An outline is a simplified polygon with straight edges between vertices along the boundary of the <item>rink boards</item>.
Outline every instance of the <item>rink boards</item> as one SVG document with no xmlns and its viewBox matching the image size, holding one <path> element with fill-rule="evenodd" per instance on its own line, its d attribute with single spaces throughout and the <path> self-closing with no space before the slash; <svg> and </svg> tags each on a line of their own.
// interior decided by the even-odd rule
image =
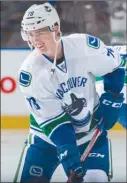
<svg viewBox="0 0 127 183">
<path fill-rule="evenodd" d="M 4 129 L 28 129 L 29 127 L 29 112 L 26 105 L 23 95 L 20 91 L 19 88 L 17 81 L 17 74 L 19 69 L 22 64 L 23 61 L 27 56 L 30 52 L 30 50 L 28 49 L 2 49 L 1 52 L 1 101 L 1 128 Z M 97 78 L 96 86 L 99 93 L 100 95 L 103 91 L 103 86 L 101 78 Z M 114 130 L 118 130 L 118 129 L 122 130 L 124 128 L 120 125 L 118 124 L 117 123 L 113 129 Z M 125 83 L 123 91 L 126 95 L 126 88 L 125 90 L 126 84 L 126 80 Z M 125 101 L 127 101 L 126 98 Z"/>
<path fill-rule="evenodd" d="M 29 129 L 29 117 L 27 116 L 2 116 L 1 119 L 1 128 L 4 129 Z M 118 122 L 113 128 L 112 130 L 124 130 L 124 129 Z"/>
</svg>

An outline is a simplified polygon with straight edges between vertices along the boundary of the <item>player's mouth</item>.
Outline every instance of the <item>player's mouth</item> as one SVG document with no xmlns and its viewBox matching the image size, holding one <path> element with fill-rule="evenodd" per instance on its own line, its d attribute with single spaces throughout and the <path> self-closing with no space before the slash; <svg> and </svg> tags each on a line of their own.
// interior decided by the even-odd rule
<svg viewBox="0 0 127 183">
<path fill-rule="evenodd" d="M 44 49 L 44 44 L 40 46 L 37 46 L 37 48 L 41 51 L 45 50 Z"/>
</svg>

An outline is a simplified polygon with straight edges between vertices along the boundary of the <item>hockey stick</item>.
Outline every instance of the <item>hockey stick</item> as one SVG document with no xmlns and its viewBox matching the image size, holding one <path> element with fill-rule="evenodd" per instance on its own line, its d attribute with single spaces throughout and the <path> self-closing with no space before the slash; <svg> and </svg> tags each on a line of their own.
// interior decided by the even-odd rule
<svg viewBox="0 0 127 183">
<path fill-rule="evenodd" d="M 102 132 L 103 126 L 103 124 L 101 123 L 103 119 L 103 117 L 102 117 L 99 123 L 98 127 L 95 132 L 90 142 L 87 147 L 83 153 L 81 157 L 81 162 L 84 162 L 87 157 L 89 154 L 91 150 L 99 136 Z"/>
</svg>

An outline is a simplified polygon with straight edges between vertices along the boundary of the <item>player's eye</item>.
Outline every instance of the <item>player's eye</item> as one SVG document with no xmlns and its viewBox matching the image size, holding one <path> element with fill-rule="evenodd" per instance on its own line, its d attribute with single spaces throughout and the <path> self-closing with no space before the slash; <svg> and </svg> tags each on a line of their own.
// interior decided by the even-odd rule
<svg viewBox="0 0 127 183">
<path fill-rule="evenodd" d="M 41 32 L 36 35 L 44 35 L 45 33 L 46 32 Z"/>
</svg>

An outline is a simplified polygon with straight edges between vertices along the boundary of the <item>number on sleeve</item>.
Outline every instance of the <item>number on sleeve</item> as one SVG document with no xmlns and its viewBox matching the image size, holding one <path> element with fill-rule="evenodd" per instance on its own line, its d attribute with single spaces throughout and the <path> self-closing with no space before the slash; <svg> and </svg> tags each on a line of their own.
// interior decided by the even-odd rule
<svg viewBox="0 0 127 183">
<path fill-rule="evenodd" d="M 27 98 L 28 101 L 31 107 L 36 109 L 39 110 L 40 108 L 39 104 L 37 102 L 34 97 L 29 97 L 31 98 Z"/>
</svg>

